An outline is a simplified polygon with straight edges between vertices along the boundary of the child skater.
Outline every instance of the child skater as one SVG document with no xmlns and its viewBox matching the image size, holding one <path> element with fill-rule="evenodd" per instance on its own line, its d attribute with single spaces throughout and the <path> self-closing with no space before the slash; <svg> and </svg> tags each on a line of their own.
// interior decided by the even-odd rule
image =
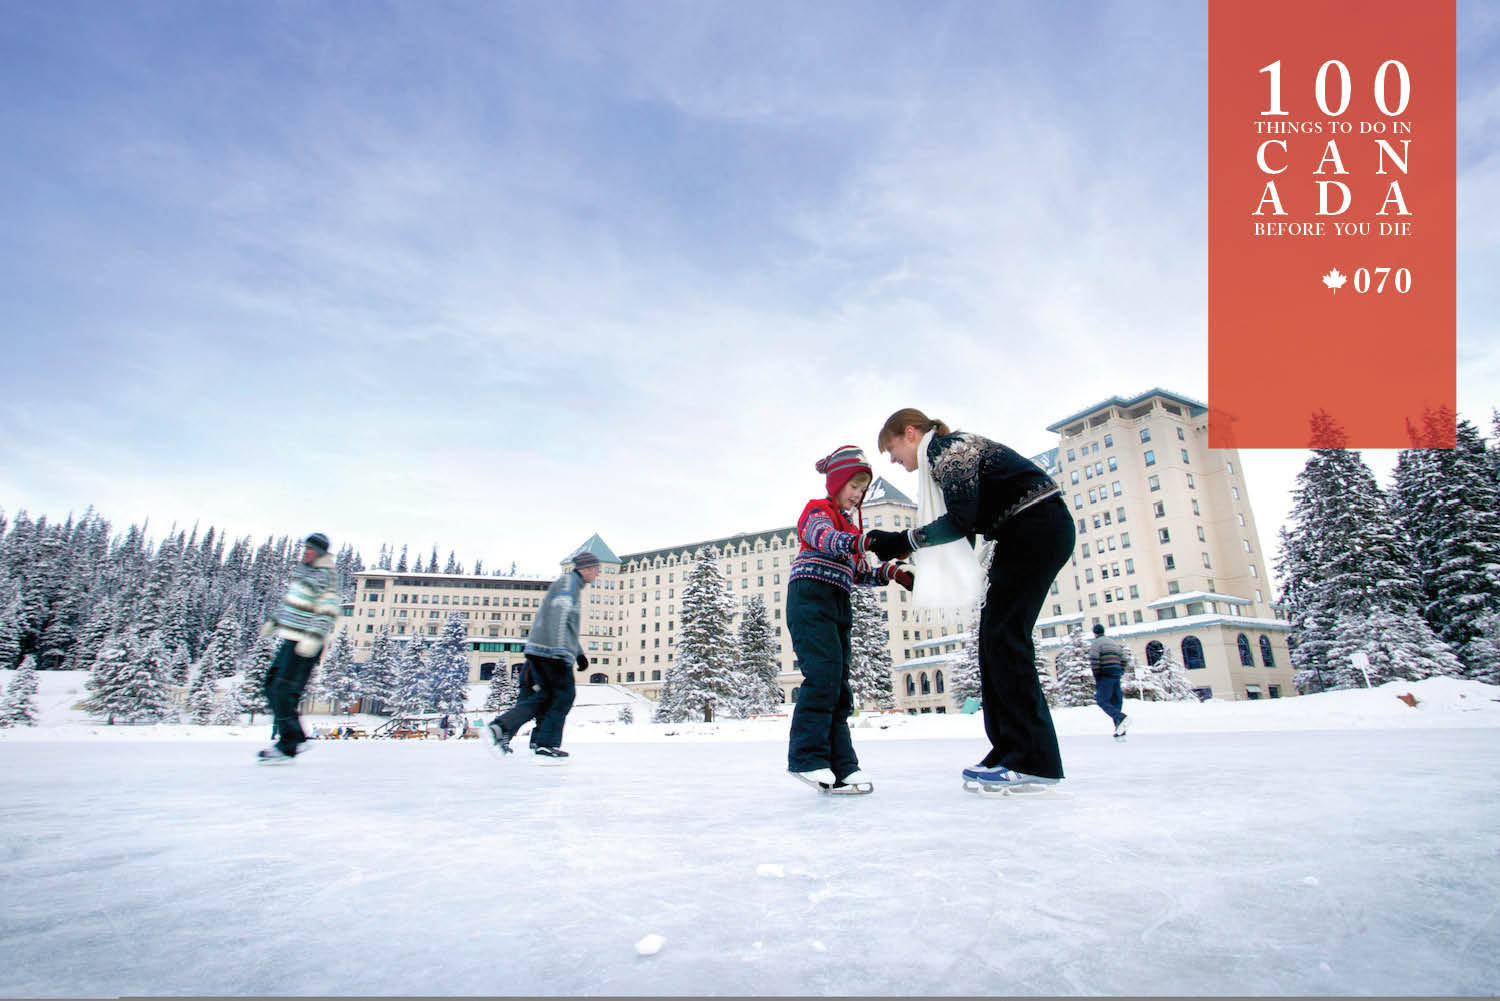
<svg viewBox="0 0 1500 1001">
<path fill-rule="evenodd" d="M 789 574 L 787 605 L 788 626 L 803 681 L 798 694 L 790 727 L 788 770 L 796 778 L 823 791 L 841 794 L 871 793 L 873 785 L 860 770 L 846 722 L 854 704 L 850 686 L 851 648 L 851 587 L 884 585 L 893 580 L 910 590 L 914 577 L 894 560 L 870 569 L 865 564 L 866 542 L 862 524 L 862 499 L 872 479 L 871 467 L 858 447 L 846 444 L 817 462 L 814 469 L 825 475 L 826 497 L 808 501 L 798 521 L 799 550 Z"/>
</svg>

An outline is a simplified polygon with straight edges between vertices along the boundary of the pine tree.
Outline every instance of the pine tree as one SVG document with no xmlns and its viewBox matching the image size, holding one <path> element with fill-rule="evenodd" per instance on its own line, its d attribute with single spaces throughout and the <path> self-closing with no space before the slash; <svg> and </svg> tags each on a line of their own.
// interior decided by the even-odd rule
<svg viewBox="0 0 1500 1001">
<path fill-rule="evenodd" d="M 1371 686 L 1394 680 L 1418 680 L 1433 676 L 1460 676 L 1463 672 L 1460 664 L 1449 648 L 1436 636 L 1421 618 L 1386 609 L 1377 609 L 1371 613 L 1351 612 L 1341 615 L 1335 625 L 1336 638 L 1329 649 L 1328 664 L 1334 675 L 1334 688 L 1358 688 L 1366 686 L 1365 673 Z M 1353 664 L 1351 653 L 1362 650 L 1369 659 L 1369 667 L 1363 672 Z"/>
<path fill-rule="evenodd" d="M 458 612 L 450 612 L 437 642 L 433 647 L 429 659 L 430 703 L 437 712 L 464 714 L 470 667 L 466 622 Z"/>
<path fill-rule="evenodd" d="M 86 690 L 90 693 L 83 703 L 84 710 L 94 715 L 106 717 L 107 725 L 113 725 L 117 716 L 123 716 L 129 707 L 122 694 L 121 678 L 134 656 L 133 643 L 128 632 L 112 633 L 104 642 L 90 669 L 90 675 L 85 684 Z"/>
<path fill-rule="evenodd" d="M 658 708 L 658 719 L 671 722 L 700 718 L 707 721 L 719 716 L 744 718 L 746 700 L 736 681 L 732 635 L 733 603 L 723 578 L 712 559 L 701 554 L 684 584 L 680 633 L 676 658 L 668 672 L 663 694 L 671 690 L 671 703 L 663 699 Z"/>
<path fill-rule="evenodd" d="M 458 563 L 454 552 L 451 549 L 443 572 L 446 574 L 462 574 L 462 566 Z"/>
<path fill-rule="evenodd" d="M 336 713 L 345 711 L 360 698 L 360 679 L 354 659 L 353 648 L 347 631 L 340 631 L 327 654 L 321 662 L 319 692 L 320 696 L 331 704 L 331 712 Z"/>
<path fill-rule="evenodd" d="M 484 709 L 491 712 L 501 712 L 513 706 L 518 700 L 517 688 L 509 665 L 501 662 L 496 664 L 487 691 Z"/>
<path fill-rule="evenodd" d="M 368 712 L 386 712 L 393 700 L 396 666 L 399 655 L 387 629 L 382 627 L 376 635 L 369 656 L 359 670 L 361 693 Z"/>
<path fill-rule="evenodd" d="M 767 615 L 764 601 L 760 595 L 752 595 L 745 601 L 738 633 L 738 672 L 747 693 L 746 704 L 747 713 L 767 713 L 777 711 L 783 704 L 783 694 L 779 682 L 779 659 L 776 647 L 776 635 Z"/>
<path fill-rule="evenodd" d="M 132 722 L 162 722 L 175 715 L 169 690 L 175 657 L 165 649 L 157 635 L 148 638 L 135 660 L 122 671 L 120 677 L 121 691 L 127 707 L 123 714 L 125 719 Z"/>
<path fill-rule="evenodd" d="M 870 588 L 857 586 L 851 591 L 851 609 L 852 613 L 850 685 L 855 705 L 866 708 L 888 709 L 894 706 L 894 696 L 887 616 Z"/>
<path fill-rule="evenodd" d="M 395 715 L 413 715 L 423 712 L 430 693 L 430 685 L 428 679 L 427 646 L 421 637 L 414 637 L 401 652 L 396 667 L 391 703 Z"/>
<path fill-rule="evenodd" d="M 240 721 L 240 707 L 233 691 L 218 694 L 215 699 L 211 721 L 211 725 L 222 726 L 238 725 Z"/>
<path fill-rule="evenodd" d="M 20 659 L 21 651 L 20 641 L 22 629 L 21 620 L 22 601 L 19 585 L 12 585 L 7 592 L 0 589 L 0 669 L 9 669 Z"/>
<path fill-rule="evenodd" d="M 617 715 L 617 719 L 619 723 L 627 725 L 633 724 L 634 720 L 634 714 L 631 706 L 627 704 L 620 708 Z"/>
<path fill-rule="evenodd" d="M 978 619 L 975 615 L 960 644 L 959 656 L 949 672 L 947 687 L 955 708 L 962 709 L 968 697 L 982 700 L 982 686 L 979 659 Z M 1045 681 L 1049 676 L 1044 666 L 1038 676 Z"/>
<path fill-rule="evenodd" d="M 396 567 L 396 572 L 400 573 L 404 573 L 408 572 L 407 550 L 407 546 L 403 545 L 401 551 Z"/>
<path fill-rule="evenodd" d="M 0 705 L 0 727 L 37 725 L 38 713 L 36 701 L 38 687 L 35 658 L 28 654 L 22 661 L 6 690 L 4 701 Z"/>
<path fill-rule="evenodd" d="M 255 713 L 270 714 L 271 710 L 265 694 L 266 679 L 281 641 L 274 635 L 260 636 L 240 660 L 239 681 L 233 690 L 235 699 L 241 711 L 249 714 L 249 723 L 253 725 Z"/>
<path fill-rule="evenodd" d="M 1178 663 L 1171 647 L 1166 647 L 1155 664 L 1141 665 L 1137 662 L 1132 651 L 1126 646 L 1127 663 L 1122 685 L 1123 697 L 1155 702 L 1178 701 L 1199 701 L 1182 665 Z"/>
<path fill-rule="evenodd" d="M 1475 620 L 1476 635 L 1466 646 L 1464 653 L 1467 676 L 1489 684 L 1500 684 L 1500 613 L 1491 612 Z"/>
<path fill-rule="evenodd" d="M 1447 449 L 1423 448 L 1402 451 L 1396 466 L 1393 499 L 1397 515 L 1407 535 L 1421 575 L 1424 618 L 1441 639 L 1466 662 L 1471 659 L 1467 647 L 1479 635 L 1478 620 L 1500 609 L 1500 493 L 1491 476 L 1490 458 L 1476 427 L 1464 419 L 1457 423 L 1455 447 Z"/>
<path fill-rule="evenodd" d="M 1094 704 L 1095 686 L 1089 656 L 1090 641 L 1085 637 L 1081 629 L 1075 627 L 1070 629 L 1068 639 L 1055 660 L 1056 683 L 1054 708 L 1090 705 Z"/>
<path fill-rule="evenodd" d="M 1282 530 L 1282 552 L 1277 566 L 1283 582 L 1282 599 L 1292 614 L 1292 664 L 1299 670 L 1294 679 L 1300 690 L 1320 690 L 1338 683 L 1341 676 L 1330 659 L 1342 618 L 1350 613 L 1369 617 L 1380 611 L 1419 620 L 1421 596 L 1413 560 L 1397 531 L 1389 505 L 1359 453 L 1337 446 L 1344 441 L 1340 430 L 1324 416 L 1314 422 L 1315 441 L 1320 443 L 1297 478 L 1291 529 Z"/>
<path fill-rule="evenodd" d="M 211 665 L 201 664 L 193 674 L 186 701 L 186 708 L 189 719 L 198 724 L 203 725 L 210 723 L 214 712 L 217 695 L 214 684 L 214 676 Z"/>
<path fill-rule="evenodd" d="M 227 614 L 221 615 L 197 664 L 198 670 L 206 670 L 213 679 L 232 677 L 237 670 L 236 651 L 239 644 L 239 628 L 234 616 Z"/>
</svg>

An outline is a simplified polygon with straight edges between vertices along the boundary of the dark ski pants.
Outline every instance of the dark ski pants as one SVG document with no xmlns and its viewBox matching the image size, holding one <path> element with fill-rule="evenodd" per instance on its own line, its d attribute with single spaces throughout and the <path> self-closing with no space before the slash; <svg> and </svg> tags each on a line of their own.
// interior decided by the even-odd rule
<svg viewBox="0 0 1500 1001">
<path fill-rule="evenodd" d="M 522 671 L 523 686 L 515 706 L 495 718 L 506 733 L 513 734 L 528 721 L 537 719 L 534 746 L 560 747 L 566 717 L 574 702 L 576 691 L 571 665 L 559 660 L 526 654 L 532 684 L 526 685 L 526 670 Z"/>
<path fill-rule="evenodd" d="M 854 703 L 850 683 L 852 610 L 849 593 L 835 584 L 800 578 L 789 583 L 787 607 L 788 626 L 797 661 L 804 678 L 797 695 L 790 728 L 788 763 L 789 771 L 800 772 L 829 767 L 839 780 L 859 769 L 847 722 Z"/>
<path fill-rule="evenodd" d="M 1056 497 L 1037 504 L 1002 523 L 991 537 L 996 545 L 978 631 L 983 720 L 991 748 L 980 763 L 987 767 L 1002 766 L 1025 774 L 1060 779 L 1064 775 L 1056 733 L 1035 665 L 1032 631 L 1056 575 L 1072 555 L 1076 532 L 1065 503 Z"/>
<path fill-rule="evenodd" d="M 1110 718 L 1117 725 L 1125 715 L 1122 710 L 1123 698 L 1122 685 L 1123 671 L 1103 671 L 1094 673 L 1095 687 L 1095 702 Z"/>
<path fill-rule="evenodd" d="M 295 748 L 307 739 L 300 724 L 297 708 L 312 671 L 318 662 L 318 656 L 304 657 L 295 651 L 295 641 L 288 639 L 283 641 L 267 674 L 264 691 L 273 715 L 277 745 L 284 753 L 295 754 Z"/>
</svg>

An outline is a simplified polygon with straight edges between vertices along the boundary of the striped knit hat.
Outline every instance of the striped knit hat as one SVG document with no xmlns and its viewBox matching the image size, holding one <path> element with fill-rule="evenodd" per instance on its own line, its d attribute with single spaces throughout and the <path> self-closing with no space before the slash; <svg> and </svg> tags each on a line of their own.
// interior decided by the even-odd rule
<svg viewBox="0 0 1500 1001">
<path fill-rule="evenodd" d="M 815 464 L 816 471 L 825 474 L 828 497 L 834 497 L 857 473 L 863 473 L 873 478 L 873 471 L 864 454 L 856 445 L 846 445 L 838 448 Z"/>
</svg>

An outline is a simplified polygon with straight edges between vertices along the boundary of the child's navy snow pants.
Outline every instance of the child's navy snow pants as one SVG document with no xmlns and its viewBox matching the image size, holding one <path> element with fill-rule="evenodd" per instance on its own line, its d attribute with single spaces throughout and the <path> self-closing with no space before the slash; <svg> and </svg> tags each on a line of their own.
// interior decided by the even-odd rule
<svg viewBox="0 0 1500 1001">
<path fill-rule="evenodd" d="M 859 769 L 847 722 L 854 703 L 849 681 L 852 617 L 850 594 L 838 585 L 800 577 L 789 584 L 787 607 L 788 626 L 799 667 L 804 677 L 796 699 L 790 730 L 788 771 L 801 772 L 828 767 L 839 780 Z"/>
</svg>

